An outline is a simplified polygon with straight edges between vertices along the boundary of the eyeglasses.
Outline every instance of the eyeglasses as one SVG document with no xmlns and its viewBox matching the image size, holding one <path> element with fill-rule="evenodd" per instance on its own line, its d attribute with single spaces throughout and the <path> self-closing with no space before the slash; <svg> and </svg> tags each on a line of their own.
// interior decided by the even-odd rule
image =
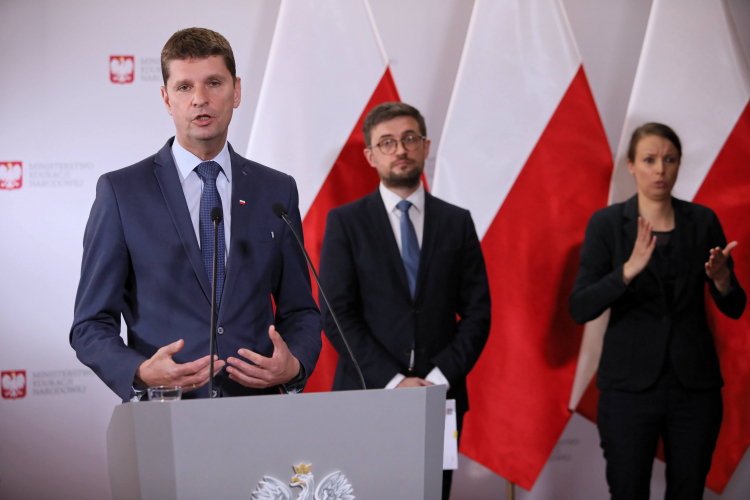
<svg viewBox="0 0 750 500">
<path fill-rule="evenodd" d="M 383 155 L 392 155 L 398 150 L 398 142 L 400 141 L 406 151 L 414 151 L 418 149 L 426 137 L 417 135 L 412 133 L 402 137 L 400 140 L 395 138 L 387 138 L 374 145 L 369 146 L 370 150 L 376 145 Z"/>
</svg>

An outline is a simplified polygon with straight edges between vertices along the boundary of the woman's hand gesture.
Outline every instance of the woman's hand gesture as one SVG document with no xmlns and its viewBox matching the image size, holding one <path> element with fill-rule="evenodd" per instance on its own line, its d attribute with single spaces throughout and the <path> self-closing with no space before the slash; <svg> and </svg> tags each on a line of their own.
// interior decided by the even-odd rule
<svg viewBox="0 0 750 500">
<path fill-rule="evenodd" d="M 643 271 L 648 264 L 656 244 L 656 236 L 652 236 L 652 226 L 650 222 L 646 221 L 641 217 L 638 217 L 638 229 L 634 247 L 630 257 L 623 267 L 623 280 L 626 285 L 630 283 L 635 277 Z"/>
<path fill-rule="evenodd" d="M 709 279 L 713 280 L 716 287 L 723 296 L 728 293 L 731 281 L 731 277 L 727 262 L 732 250 L 737 246 L 738 242 L 734 241 L 728 244 L 723 250 L 718 246 L 710 250 L 709 260 L 705 264 L 706 273 Z"/>
</svg>

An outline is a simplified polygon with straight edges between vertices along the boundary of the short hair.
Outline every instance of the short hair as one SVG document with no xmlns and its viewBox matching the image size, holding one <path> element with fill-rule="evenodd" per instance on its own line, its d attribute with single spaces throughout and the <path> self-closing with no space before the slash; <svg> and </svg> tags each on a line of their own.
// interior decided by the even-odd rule
<svg viewBox="0 0 750 500">
<path fill-rule="evenodd" d="M 659 123 L 651 122 L 640 126 L 632 134 L 627 153 L 627 158 L 631 163 L 635 162 L 635 158 L 636 148 L 641 139 L 647 136 L 657 136 L 669 140 L 674 145 L 678 152 L 678 157 L 681 158 L 682 153 L 680 140 L 676 133 L 669 126 Z"/>
<path fill-rule="evenodd" d="M 424 118 L 418 110 L 412 106 L 402 102 L 387 102 L 375 106 L 367 115 L 363 124 L 363 130 L 364 140 L 367 147 L 371 147 L 371 131 L 376 125 L 400 116 L 408 116 L 413 118 L 417 121 L 421 135 L 426 137 L 426 127 Z"/>
<path fill-rule="evenodd" d="M 236 82 L 236 67 L 232 49 L 228 41 L 220 34 L 209 29 L 192 27 L 178 31 L 172 35 L 165 45 L 161 53 L 161 69 L 165 87 L 169 76 L 169 62 L 173 60 L 203 59 L 215 55 L 222 56 L 226 66 L 232 77 L 233 82 Z"/>
</svg>

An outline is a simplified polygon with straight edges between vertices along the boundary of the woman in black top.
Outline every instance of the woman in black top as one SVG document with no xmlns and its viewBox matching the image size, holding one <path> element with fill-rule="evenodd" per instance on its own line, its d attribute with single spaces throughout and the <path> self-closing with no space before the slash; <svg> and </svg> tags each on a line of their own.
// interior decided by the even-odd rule
<svg viewBox="0 0 750 500">
<path fill-rule="evenodd" d="M 572 317 L 579 325 L 592 320 L 611 307 L 597 378 L 599 390 L 598 426 L 606 463 L 607 480 L 613 500 L 648 499 L 652 466 L 659 437 L 663 437 L 666 458 L 667 499 L 701 499 L 722 420 L 721 377 L 718 358 L 706 318 L 704 295 L 707 281 L 711 296 L 722 313 L 737 320 L 745 308 L 746 296 L 734 273 L 730 253 L 738 243 L 727 243 L 717 216 L 708 208 L 671 197 L 681 158 L 681 143 L 672 129 L 659 123 L 648 123 L 633 133 L 628 153 L 628 167 L 637 184 L 637 195 L 626 201 L 595 212 L 587 227 L 577 279 L 569 304 Z"/>
</svg>

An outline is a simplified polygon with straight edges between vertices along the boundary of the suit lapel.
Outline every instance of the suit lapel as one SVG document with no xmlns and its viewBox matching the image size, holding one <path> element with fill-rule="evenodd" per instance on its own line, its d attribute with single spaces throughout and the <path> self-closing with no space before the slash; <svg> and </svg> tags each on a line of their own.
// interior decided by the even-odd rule
<svg viewBox="0 0 750 500">
<path fill-rule="evenodd" d="M 437 233 L 440 226 L 440 218 L 439 205 L 435 202 L 435 198 L 425 190 L 425 206 L 423 234 L 417 280 L 415 296 L 415 300 L 420 296 L 429 267 L 430 260 L 436 243 Z"/>
<path fill-rule="evenodd" d="M 375 192 L 368 195 L 367 204 L 369 214 L 376 231 L 377 238 L 384 243 L 387 259 L 394 269 L 399 278 L 403 292 L 411 299 L 406 273 L 401 255 L 398 248 L 390 221 L 381 196 L 377 189 Z M 376 245 L 376 249 L 382 245 Z"/>
<path fill-rule="evenodd" d="M 235 270 L 240 266 L 241 253 L 238 248 L 241 242 L 246 240 L 245 235 L 249 228 L 248 220 L 260 220 L 260 216 L 255 215 L 259 210 L 259 197 L 257 193 L 258 186 L 252 182 L 249 165 L 244 159 L 234 152 L 230 145 L 229 147 L 232 173 L 232 183 L 230 208 L 231 212 L 231 238 L 228 259 L 226 269 L 226 275 L 224 287 L 222 293 L 222 298 L 231 297 L 237 274 Z M 242 210 L 238 210 L 240 198 L 245 201 Z M 220 314 L 226 309 L 221 306 L 226 302 L 222 299 L 219 309 Z"/>
<path fill-rule="evenodd" d="M 184 248 L 193 267 L 198 280 L 208 301 L 210 302 L 211 287 L 203 261 L 202 256 L 180 181 L 178 172 L 171 153 L 171 148 L 174 138 L 171 138 L 167 143 L 156 155 L 154 160 L 155 164 L 154 172 L 165 200 L 167 206 Z"/>
<path fill-rule="evenodd" d="M 638 225 L 637 196 L 635 196 L 626 201 L 623 210 L 623 222 L 622 226 L 625 237 L 626 248 L 623 255 L 626 262 L 631 254 L 634 247 L 637 235 Z"/>
</svg>

